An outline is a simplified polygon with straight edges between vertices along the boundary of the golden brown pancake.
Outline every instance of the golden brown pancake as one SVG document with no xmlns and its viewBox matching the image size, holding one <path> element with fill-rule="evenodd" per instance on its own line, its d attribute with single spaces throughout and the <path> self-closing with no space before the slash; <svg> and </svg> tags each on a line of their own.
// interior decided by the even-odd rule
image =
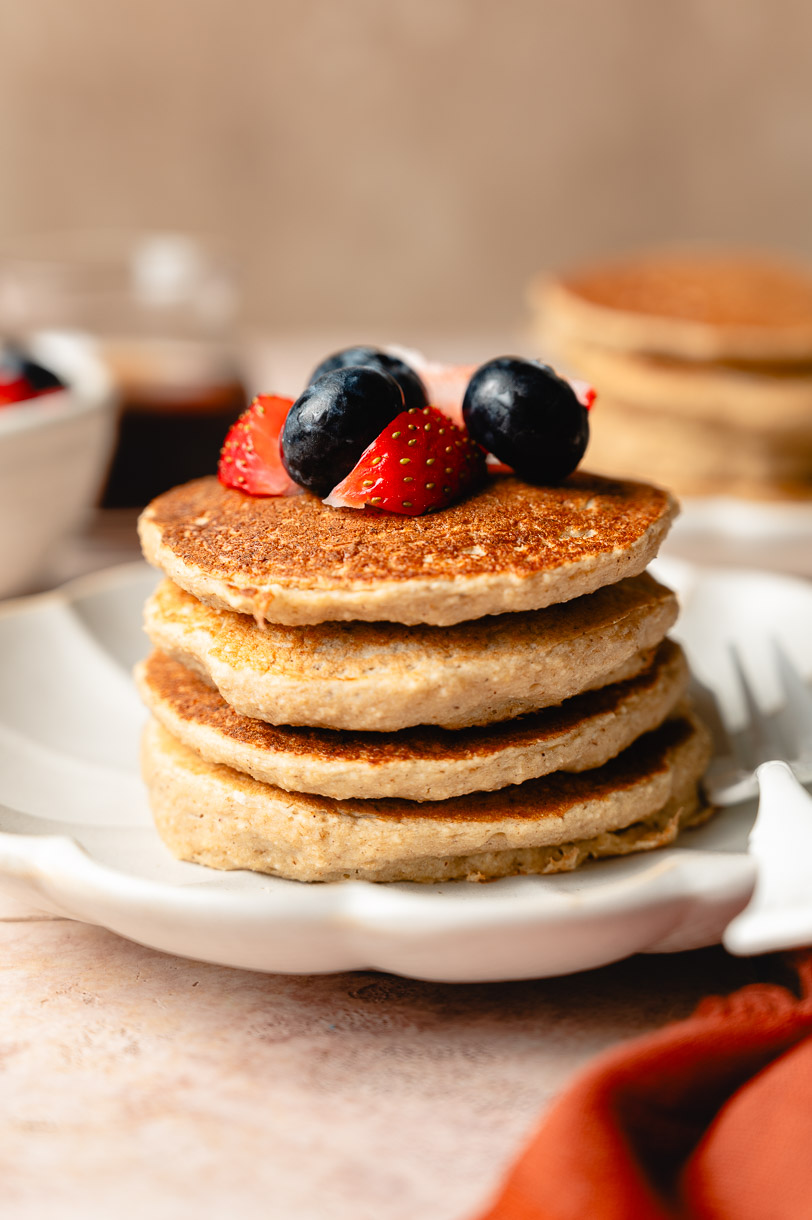
<svg viewBox="0 0 812 1220">
<path fill-rule="evenodd" d="M 757 498 L 808 497 L 812 492 L 812 269 L 750 254 L 671 249 L 573 271 L 535 286 L 539 330 L 553 359 L 570 372 L 591 382 L 599 394 L 591 420 L 590 460 L 613 477 L 651 477 L 687 495 L 730 495 Z"/>
<path fill-rule="evenodd" d="M 332 881 L 356 877 L 375 881 L 481 879 L 516 873 L 551 872 L 573 868 L 585 858 L 647 849 L 673 840 L 680 828 L 703 813 L 696 785 L 709 757 L 709 735 L 688 711 L 641 738 L 604 767 L 576 774 L 560 772 L 497 791 L 420 804 L 395 799 L 334 801 L 326 797 L 286 792 L 199 757 L 152 719 L 143 738 L 143 769 L 158 832 L 177 857 L 222 869 L 246 868 L 303 881 Z"/>
<path fill-rule="evenodd" d="M 413 518 L 370 510 L 332 509 L 311 495 L 258 498 L 225 488 L 213 477 L 194 481 L 159 496 L 142 514 L 139 528 L 145 557 L 203 603 L 283 624 L 314 624 L 337 619 L 449 625 L 487 615 L 535 609 L 577 598 L 643 570 L 656 553 L 677 509 L 670 494 L 646 484 L 614 481 L 578 471 L 558 487 L 533 487 L 513 477 L 493 477 L 478 493 L 443 511 Z"/>
<path fill-rule="evenodd" d="M 619 400 L 650 415 L 667 412 L 690 423 L 695 420 L 750 433 L 755 438 L 774 438 L 791 444 L 795 438 L 812 436 L 812 367 L 801 371 L 795 366 L 772 365 L 746 369 L 719 363 L 683 360 L 634 352 L 622 352 L 593 344 L 565 341 L 557 352 L 565 366 L 576 370 L 599 391 L 599 403 L 591 417 L 590 459 L 602 470 L 606 470 L 600 454 L 594 451 L 594 431 L 600 425 L 606 400 Z"/>
<path fill-rule="evenodd" d="M 154 646 L 202 674 L 238 712 L 276 724 L 389 732 L 421 723 L 458 728 L 504 720 L 634 675 L 648 663 L 648 651 L 658 645 L 677 617 L 674 594 L 646 573 L 603 588 L 569 603 L 521 613 L 492 616 L 446 628 L 358 622 L 327 622 L 304 628 L 256 622 L 244 615 L 209 607 L 166 579 L 145 605 L 145 626 Z"/>
<path fill-rule="evenodd" d="M 750 498 L 761 496 L 805 498 L 812 494 L 812 427 L 806 435 L 773 433 L 684 416 L 675 411 L 655 411 L 647 407 L 629 404 L 603 395 L 593 422 L 591 445 L 603 468 L 620 476 L 633 476 L 656 469 L 661 479 L 686 495 L 738 495 Z"/>
<path fill-rule="evenodd" d="M 606 347 L 666 354 L 694 360 L 789 361 L 812 361 L 812 273 L 808 268 L 795 266 L 778 259 L 733 251 L 672 250 L 651 252 L 581 269 L 553 278 L 538 279 L 532 289 L 532 300 L 545 318 L 548 330 Z"/>
<path fill-rule="evenodd" d="M 355 797 L 398 797 L 417 801 L 446 799 L 473 791 L 492 790 L 561 770 L 581 771 L 600 766 L 664 720 L 684 693 L 688 672 L 683 652 L 673 641 L 664 641 L 643 673 L 627 681 L 567 700 L 562 705 L 494 726 L 455 731 L 424 727 L 383 734 L 274 726 L 236 713 L 219 694 L 183 665 L 156 651 L 137 667 L 136 682 L 146 705 L 171 735 L 210 762 L 229 766 L 260 781 L 288 790 L 314 793 L 342 800 Z"/>
</svg>

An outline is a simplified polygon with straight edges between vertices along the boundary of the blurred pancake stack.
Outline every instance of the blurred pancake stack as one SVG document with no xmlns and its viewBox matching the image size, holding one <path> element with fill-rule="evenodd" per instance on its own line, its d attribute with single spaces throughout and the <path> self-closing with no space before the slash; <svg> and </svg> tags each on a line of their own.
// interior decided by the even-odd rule
<svg viewBox="0 0 812 1220">
<path fill-rule="evenodd" d="M 562 371 L 587 379 L 597 388 L 600 403 L 591 418 L 590 464 L 605 473 L 653 479 L 685 495 L 729 495 L 755 499 L 802 498 L 812 495 L 812 271 L 779 260 L 748 254 L 676 250 L 646 254 L 535 280 L 531 289 L 537 339 Z"/>
<path fill-rule="evenodd" d="M 698 784 L 710 754 L 708 736 L 686 699 L 687 669 L 682 650 L 666 636 L 677 615 L 676 597 L 646 572 L 674 516 L 674 500 L 658 488 L 576 472 L 557 487 L 535 487 L 501 474 L 464 501 L 420 518 L 328 507 L 312 494 L 253 498 L 207 477 L 177 488 L 152 502 L 139 523 L 144 553 L 166 576 L 146 607 L 146 629 L 156 650 L 137 670 L 138 687 L 153 716 L 144 739 L 143 768 L 158 831 L 175 856 L 220 869 L 245 868 L 303 881 L 367 880 L 433 882 L 569 870 L 589 859 L 657 848 L 707 815 Z"/>
</svg>

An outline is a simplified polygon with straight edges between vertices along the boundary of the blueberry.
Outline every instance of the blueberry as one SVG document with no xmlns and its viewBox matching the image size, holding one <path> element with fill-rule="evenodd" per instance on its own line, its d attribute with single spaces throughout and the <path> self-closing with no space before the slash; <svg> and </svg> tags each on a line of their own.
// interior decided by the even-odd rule
<svg viewBox="0 0 812 1220">
<path fill-rule="evenodd" d="M 32 360 L 22 348 L 12 343 L 7 343 L 0 351 L 0 368 L 4 369 L 6 374 L 24 378 L 37 394 L 47 390 L 63 388 L 65 383 L 52 372 Z"/>
<path fill-rule="evenodd" d="M 48 390 L 64 388 L 64 382 L 52 372 L 41 365 L 25 357 L 21 364 L 21 373 L 38 393 Z"/>
<path fill-rule="evenodd" d="M 400 386 L 403 393 L 406 409 L 414 408 L 421 409 L 428 404 L 428 395 L 423 382 L 410 366 L 400 359 L 376 348 L 368 346 L 356 346 L 339 351 L 325 359 L 314 371 L 310 378 L 310 384 L 325 373 L 349 366 L 360 366 L 373 368 L 391 375 Z"/>
<path fill-rule="evenodd" d="M 571 386 L 548 366 L 536 361 L 502 356 L 479 367 L 468 384 L 463 403 L 463 416 L 469 432 L 477 442 L 528 481 L 534 483 L 552 483 L 560 481 L 574 470 L 584 454 L 589 438 L 588 411 L 578 400 Z"/>
<path fill-rule="evenodd" d="M 323 498 L 351 471 L 366 448 L 404 408 L 403 392 L 393 377 L 375 368 L 352 366 L 337 368 L 322 375 L 307 388 L 290 409 L 281 436 L 281 453 L 283 465 L 293 480 Z"/>
</svg>

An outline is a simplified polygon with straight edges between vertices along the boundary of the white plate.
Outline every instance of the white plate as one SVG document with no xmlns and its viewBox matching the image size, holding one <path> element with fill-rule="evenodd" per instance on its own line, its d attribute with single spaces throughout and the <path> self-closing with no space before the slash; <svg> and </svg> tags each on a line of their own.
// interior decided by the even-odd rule
<svg viewBox="0 0 812 1220">
<path fill-rule="evenodd" d="M 812 500 L 759 501 L 727 496 L 709 497 L 687 497 L 681 501 L 681 511 L 674 528 L 691 532 L 711 532 L 730 538 L 735 537 L 770 540 L 778 538 L 799 541 L 812 539 Z"/>
<path fill-rule="evenodd" d="M 812 501 L 749 501 L 738 498 L 718 496 L 703 498 L 687 497 L 681 501 L 681 511 L 665 543 L 665 553 L 689 555 L 695 560 L 708 565 L 722 564 L 728 567 L 739 565 L 812 577 Z"/>
<path fill-rule="evenodd" d="M 243 872 L 223 873 L 173 860 L 153 830 L 138 772 L 138 738 L 145 716 L 129 679 L 130 666 L 146 649 L 140 626 L 141 606 L 157 576 L 139 563 L 84 579 L 55 593 L 9 604 L 0 611 L 0 802 L 17 812 L 0 812 L 0 878 L 4 887 L 44 910 L 100 925 L 146 945 L 192 958 L 271 972 L 308 973 L 374 968 L 434 981 L 481 981 L 546 976 L 582 970 L 638 952 L 682 950 L 717 942 L 726 923 L 747 902 L 754 871 L 744 849 L 753 807 L 726 810 L 700 830 L 686 833 L 679 846 L 645 855 L 594 863 L 566 876 L 512 878 L 488 884 L 380 885 L 360 882 L 308 885 Z M 750 573 L 706 573 L 672 562 L 660 570 L 685 596 L 680 633 L 702 678 L 721 689 L 733 717 L 738 709 L 720 642 L 730 634 L 745 645 L 761 683 L 762 639 L 778 634 L 806 673 L 812 672 L 812 648 L 806 634 L 812 615 L 812 589 L 801 582 Z"/>
</svg>

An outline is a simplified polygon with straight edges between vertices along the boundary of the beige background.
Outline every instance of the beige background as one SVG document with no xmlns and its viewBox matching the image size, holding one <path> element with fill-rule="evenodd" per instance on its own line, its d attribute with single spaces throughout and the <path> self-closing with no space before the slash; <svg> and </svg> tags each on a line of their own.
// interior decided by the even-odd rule
<svg viewBox="0 0 812 1220">
<path fill-rule="evenodd" d="M 812 254 L 812 8 L 802 0 L 613 0 L 143 0 L 0 0 L 0 167 L 0 243 L 31 229 L 133 225 L 190 228 L 230 237 L 245 263 L 246 318 L 266 329 L 369 325 L 405 339 L 430 327 L 454 330 L 511 326 L 522 317 L 524 283 L 535 268 L 663 238 L 711 238 L 768 244 Z"/>
</svg>

